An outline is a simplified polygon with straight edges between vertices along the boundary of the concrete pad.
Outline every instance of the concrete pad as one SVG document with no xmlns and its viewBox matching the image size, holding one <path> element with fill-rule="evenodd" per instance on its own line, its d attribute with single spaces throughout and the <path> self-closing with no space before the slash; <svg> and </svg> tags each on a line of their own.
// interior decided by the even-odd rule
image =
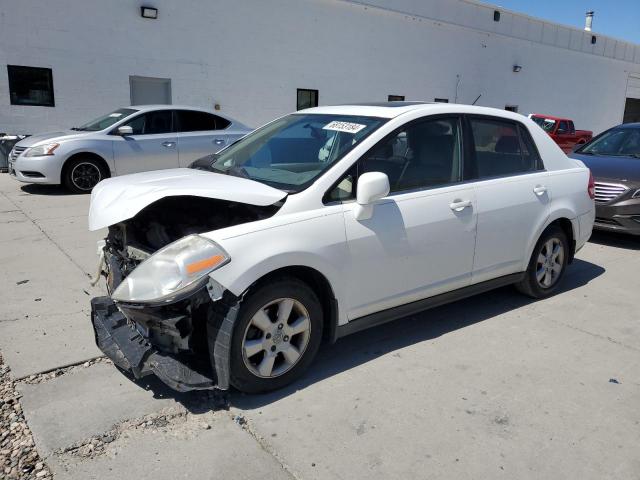
<svg viewBox="0 0 640 480">
<path fill-rule="evenodd" d="M 27 422 L 33 433 L 36 446 L 41 455 L 47 457 L 53 452 L 95 435 L 108 431 L 117 423 L 167 409 L 178 411 L 184 409 L 176 400 L 172 393 L 160 387 L 159 383 L 152 380 L 135 383 L 110 364 L 99 363 L 88 367 L 75 370 L 70 373 L 43 383 L 31 385 L 25 384 L 19 385 L 18 389 L 22 395 L 21 401 Z M 145 389 L 145 385 L 153 388 Z"/>
<path fill-rule="evenodd" d="M 221 413 L 187 417 L 176 425 L 172 423 L 170 431 L 138 430 L 128 433 L 109 445 L 105 454 L 89 460 L 80 462 L 67 456 L 50 462 L 57 479 L 100 480 L 112 478 L 151 480 L 174 480 L 178 478 L 261 479 L 293 479 L 276 460 L 261 448 L 248 433 L 232 422 L 227 413 Z M 201 424 L 205 421 L 210 425 L 210 429 L 204 430 Z"/>
<path fill-rule="evenodd" d="M 90 320 L 90 309 L 87 301 L 85 308 L 76 313 L 66 314 L 52 314 L 41 316 L 31 316 L 12 321 L 0 321 L 0 346 L 4 359 L 11 367 L 12 378 L 19 379 L 34 374 L 86 361 L 103 355 L 95 344 L 93 331 Z"/>
<path fill-rule="evenodd" d="M 635 452 L 640 439 L 636 407 L 640 402 L 640 357 L 634 349 L 552 322 L 543 315 L 533 314 L 526 303 L 518 308 L 504 301 L 506 289 L 441 308 L 436 312 L 437 320 L 427 313 L 348 338 L 323 352 L 306 379 L 289 389 L 264 396 L 233 396 L 233 404 L 249 418 L 251 426 L 300 478 L 536 478 L 631 478 L 640 471 L 640 460 Z M 621 384 L 608 381 L 615 377 Z"/>
<path fill-rule="evenodd" d="M 589 243 L 583 250 L 579 252 L 574 264 L 569 267 L 564 283 L 567 287 L 566 292 L 530 306 L 531 311 L 544 315 L 554 321 L 603 338 L 607 338 L 640 351 L 640 324 L 637 312 L 637 299 L 629 292 L 636 286 L 640 287 L 636 272 L 640 271 L 640 256 L 629 255 L 629 250 L 622 250 L 623 257 L 618 249 L 612 248 L 604 250 L 596 244 Z M 570 286 L 577 283 L 585 283 L 579 289 L 571 290 Z M 580 282 L 581 278 L 588 278 L 588 282 Z"/>
</svg>

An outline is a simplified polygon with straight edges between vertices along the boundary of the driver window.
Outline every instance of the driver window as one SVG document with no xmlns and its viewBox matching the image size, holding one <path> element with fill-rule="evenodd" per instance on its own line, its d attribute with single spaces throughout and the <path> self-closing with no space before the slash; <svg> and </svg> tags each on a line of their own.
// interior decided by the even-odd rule
<svg viewBox="0 0 640 480">
<path fill-rule="evenodd" d="M 396 192 L 450 184 L 461 180 L 461 129 L 457 118 L 440 119 L 423 121 L 409 125 L 381 142 L 375 147 L 360 161 L 358 174 L 377 171 L 388 175 L 391 192 Z"/>
<path fill-rule="evenodd" d="M 132 127 L 133 135 L 154 134 L 172 133 L 172 116 L 170 110 L 163 110 L 150 112 L 140 115 L 128 122 L 124 125 Z"/>
</svg>

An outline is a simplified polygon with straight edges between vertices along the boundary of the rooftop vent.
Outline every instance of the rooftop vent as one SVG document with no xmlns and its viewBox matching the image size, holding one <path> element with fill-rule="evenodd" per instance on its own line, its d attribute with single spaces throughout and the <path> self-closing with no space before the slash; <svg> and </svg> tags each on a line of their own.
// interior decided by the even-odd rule
<svg viewBox="0 0 640 480">
<path fill-rule="evenodd" d="M 590 32 L 592 31 L 592 27 L 594 14 L 594 11 L 588 11 L 586 12 L 585 25 L 585 31 Z"/>
</svg>

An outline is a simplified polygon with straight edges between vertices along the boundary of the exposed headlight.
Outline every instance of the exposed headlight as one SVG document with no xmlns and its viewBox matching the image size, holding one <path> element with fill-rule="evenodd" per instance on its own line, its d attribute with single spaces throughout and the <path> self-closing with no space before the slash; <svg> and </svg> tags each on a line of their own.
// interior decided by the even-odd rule
<svg viewBox="0 0 640 480">
<path fill-rule="evenodd" d="M 32 147 L 27 149 L 24 154 L 25 157 L 42 156 L 46 156 L 53 155 L 55 150 L 61 145 L 57 143 L 52 143 L 50 144 Z"/>
<path fill-rule="evenodd" d="M 173 300 L 178 294 L 185 293 L 198 287 L 201 281 L 212 271 L 231 261 L 229 255 L 218 245 L 214 242 L 198 235 L 190 235 L 174 242 L 161 249 L 144 261 L 129 275 L 121 282 L 112 295 L 113 301 L 132 302 L 161 302 Z"/>
</svg>

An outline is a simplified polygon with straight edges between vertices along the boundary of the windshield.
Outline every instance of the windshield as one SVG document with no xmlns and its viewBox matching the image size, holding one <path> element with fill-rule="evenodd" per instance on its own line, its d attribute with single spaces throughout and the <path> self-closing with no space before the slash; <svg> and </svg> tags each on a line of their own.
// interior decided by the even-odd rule
<svg viewBox="0 0 640 480">
<path fill-rule="evenodd" d="M 121 108 L 101 117 L 98 118 L 79 127 L 72 128 L 72 130 L 81 131 L 99 131 L 107 128 L 119 121 L 138 111 L 130 108 Z"/>
<path fill-rule="evenodd" d="M 532 116 L 531 119 L 541 127 L 545 132 L 549 132 L 553 131 L 556 122 L 555 120 L 542 117 Z"/>
<path fill-rule="evenodd" d="M 371 133 L 382 125 L 387 120 L 373 117 L 342 115 L 308 114 L 292 114 L 277 120 L 250 134 L 237 143 L 220 152 L 208 169 L 218 172 L 252 179 L 289 192 L 298 192 L 310 185 L 317 177 L 350 151 Z"/>
<path fill-rule="evenodd" d="M 640 157 L 640 128 L 618 128 L 607 131 L 598 137 L 577 152 L 584 154 L 616 156 L 623 156 Z"/>
</svg>

